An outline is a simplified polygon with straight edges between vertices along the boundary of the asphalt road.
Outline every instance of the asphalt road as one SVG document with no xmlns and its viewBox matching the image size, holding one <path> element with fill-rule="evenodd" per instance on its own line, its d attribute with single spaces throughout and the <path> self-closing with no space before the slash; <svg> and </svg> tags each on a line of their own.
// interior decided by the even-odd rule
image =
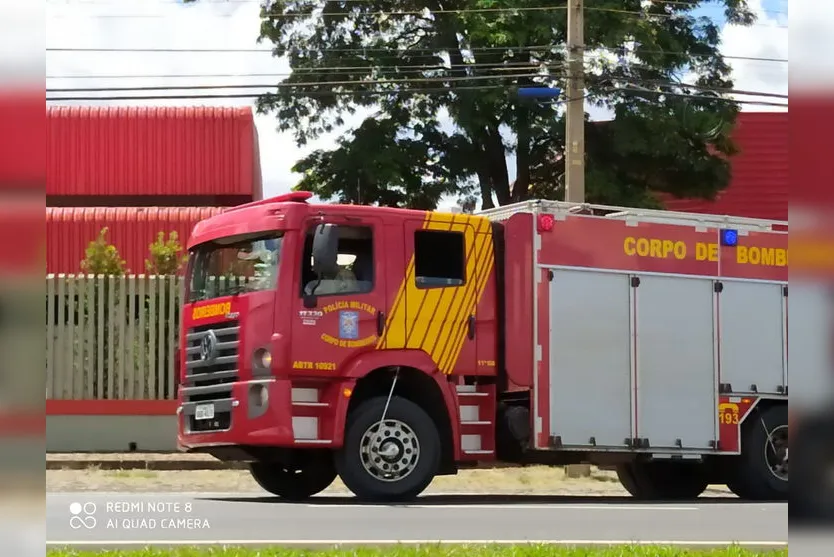
<svg viewBox="0 0 834 557">
<path fill-rule="evenodd" d="M 48 493 L 47 498 L 47 544 L 106 547 L 206 543 L 245 544 L 287 544 L 305 546 L 339 543 L 343 544 L 411 542 L 517 542 L 528 541 L 582 544 L 624 543 L 673 543 L 683 545 L 702 545 L 738 543 L 761 546 L 786 544 L 788 539 L 787 504 L 772 503 L 742 503 L 735 499 L 703 499 L 695 503 L 669 504 L 641 504 L 627 498 L 574 497 L 428 496 L 411 505 L 365 505 L 345 497 L 319 497 L 312 503 L 288 504 L 269 497 L 229 494 L 188 494 Z"/>
</svg>

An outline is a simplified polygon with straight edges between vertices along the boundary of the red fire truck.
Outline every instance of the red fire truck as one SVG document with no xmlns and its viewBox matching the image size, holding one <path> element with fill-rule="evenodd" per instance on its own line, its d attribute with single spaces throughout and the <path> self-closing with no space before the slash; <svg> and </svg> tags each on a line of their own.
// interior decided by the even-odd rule
<svg viewBox="0 0 834 557">
<path fill-rule="evenodd" d="M 338 476 L 360 500 L 395 501 L 417 497 L 437 475 L 455 474 L 460 468 L 498 462 L 560 465 L 585 462 L 616 469 L 622 485 L 635 497 L 645 499 L 697 498 L 709 484 L 723 484 L 747 499 L 785 499 L 788 491 L 787 225 L 759 220 L 543 201 L 525 202 L 474 215 L 348 205 L 311 205 L 309 193 L 298 192 L 241 206 L 198 223 L 189 241 L 190 261 L 183 314 L 178 442 L 181 449 L 249 463 L 253 477 L 265 490 L 287 499 L 304 499 L 327 488 Z"/>
</svg>

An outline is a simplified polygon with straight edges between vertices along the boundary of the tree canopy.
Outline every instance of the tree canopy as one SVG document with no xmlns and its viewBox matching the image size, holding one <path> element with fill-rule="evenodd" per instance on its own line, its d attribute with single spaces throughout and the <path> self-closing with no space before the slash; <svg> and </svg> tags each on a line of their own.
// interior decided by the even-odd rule
<svg viewBox="0 0 834 557">
<path fill-rule="evenodd" d="M 323 199 L 432 209 L 443 195 L 456 195 L 470 205 L 477 195 L 484 209 L 534 197 L 560 200 L 564 192 L 564 103 L 543 104 L 520 100 L 516 93 L 518 86 L 563 86 L 567 74 L 566 29 L 566 0 L 551 0 L 281 0 L 264 2 L 260 38 L 273 44 L 275 56 L 287 58 L 293 73 L 257 102 L 259 111 L 275 113 L 280 131 L 291 130 L 300 146 L 344 124 L 345 118 L 359 110 L 373 111 L 357 126 L 342 136 L 333 150 L 316 150 L 293 167 L 304 176 L 296 188 L 312 191 Z M 586 123 L 586 198 L 591 202 L 633 206 L 656 206 L 654 192 L 665 192 L 681 197 L 713 198 L 730 180 L 726 156 L 735 153 L 729 137 L 739 108 L 725 93 L 733 86 L 728 65 L 719 51 L 720 29 L 711 19 L 692 15 L 705 1 L 594 0 L 585 3 L 586 103 L 613 111 L 613 121 Z M 721 0 L 727 21 L 748 25 L 755 19 L 744 0 Z"/>
</svg>

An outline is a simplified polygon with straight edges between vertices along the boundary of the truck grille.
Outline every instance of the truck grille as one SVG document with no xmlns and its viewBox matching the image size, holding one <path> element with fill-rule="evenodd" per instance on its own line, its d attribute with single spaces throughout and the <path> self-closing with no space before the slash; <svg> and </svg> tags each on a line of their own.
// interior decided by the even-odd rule
<svg viewBox="0 0 834 557">
<path fill-rule="evenodd" d="M 232 385 L 239 377 L 239 362 L 240 328 L 238 320 L 224 323 L 200 326 L 189 329 L 186 336 L 186 356 L 185 365 L 186 371 L 183 385 L 180 388 L 183 403 L 197 403 L 222 401 L 227 404 L 217 405 L 214 419 L 198 422 L 193 415 L 189 417 L 190 430 L 194 432 L 226 429 L 230 428 Z"/>
</svg>

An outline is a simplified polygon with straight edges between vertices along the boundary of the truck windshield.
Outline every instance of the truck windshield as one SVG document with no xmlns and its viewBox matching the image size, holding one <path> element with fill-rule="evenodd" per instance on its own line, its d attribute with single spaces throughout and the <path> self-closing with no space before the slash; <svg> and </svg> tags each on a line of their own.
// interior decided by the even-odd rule
<svg viewBox="0 0 834 557">
<path fill-rule="evenodd" d="M 188 302 L 194 302 L 249 292 L 271 290 L 276 288 L 277 283 L 283 232 L 270 232 L 222 239 L 196 246 L 189 252 L 188 291 Z"/>
</svg>

